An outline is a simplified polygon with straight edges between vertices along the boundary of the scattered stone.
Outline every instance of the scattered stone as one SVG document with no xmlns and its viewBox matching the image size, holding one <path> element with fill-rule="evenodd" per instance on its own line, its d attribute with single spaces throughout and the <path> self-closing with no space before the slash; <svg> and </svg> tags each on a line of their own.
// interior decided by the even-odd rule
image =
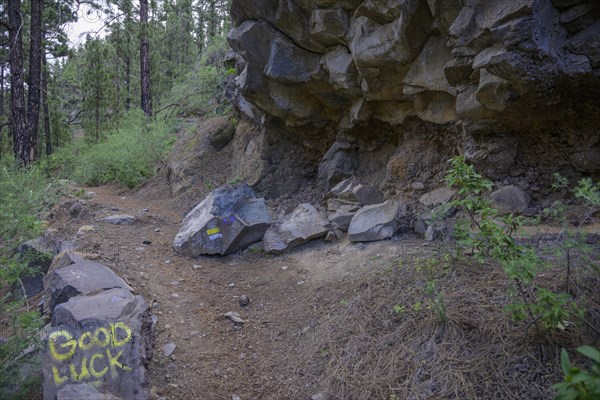
<svg viewBox="0 0 600 400">
<path fill-rule="evenodd" d="M 327 218 L 313 206 L 307 203 L 303 203 L 296 207 L 292 213 L 286 216 L 280 221 L 269 228 L 264 235 L 264 239 L 265 251 L 275 254 L 279 254 L 317 238 L 324 237 L 330 229 L 330 224 Z"/>
<path fill-rule="evenodd" d="M 136 218 L 130 215 L 123 214 L 121 215 L 115 215 L 100 219 L 101 222 L 104 222 L 115 225 L 129 225 L 134 223 L 136 219 Z"/>
<path fill-rule="evenodd" d="M 120 210 L 119 207 L 111 207 L 110 210 L 113 211 L 119 211 Z"/>
<path fill-rule="evenodd" d="M 359 179 L 353 176 L 340 182 L 328 192 L 325 196 L 326 199 L 335 198 L 346 201 L 359 203 L 361 205 L 368 205 L 381 203 L 385 200 L 383 194 L 375 187 L 368 185 L 362 184 Z"/>
<path fill-rule="evenodd" d="M 318 393 L 316 394 L 312 396 L 311 395 L 311 400 L 324 400 L 325 398 L 324 394 L 322 393 Z"/>
<path fill-rule="evenodd" d="M 290 267 L 286 266 L 282 266 L 281 268 L 282 270 L 286 270 Z"/>
<path fill-rule="evenodd" d="M 163 348 L 164 353 L 165 357 L 170 357 L 174 352 L 176 348 L 177 347 L 175 343 L 171 342 L 169 343 L 167 343 Z"/>
<path fill-rule="evenodd" d="M 146 245 L 150 245 L 153 243 L 149 240 L 143 240 L 142 244 Z"/>
<path fill-rule="evenodd" d="M 412 189 L 418 191 L 426 190 L 425 189 L 425 185 L 421 182 L 413 182 L 411 185 Z"/>
<path fill-rule="evenodd" d="M 76 234 L 77 237 L 81 237 L 90 232 L 94 232 L 95 230 L 95 228 L 93 226 L 89 225 L 85 225 L 80 227 Z"/>
<path fill-rule="evenodd" d="M 225 319 L 226 318 L 229 319 L 235 323 L 238 324 L 242 324 L 246 322 L 241 318 L 239 313 L 231 311 L 224 314 Z"/>
<path fill-rule="evenodd" d="M 425 241 L 435 241 L 440 240 L 446 242 L 452 240 L 452 231 L 448 226 L 444 225 L 440 226 L 436 225 L 432 225 L 427 227 L 425 234 Z"/>
<path fill-rule="evenodd" d="M 178 299 L 179 297 L 180 299 L 180 295 L 176 293 L 173 293 L 171 296 L 174 298 Z"/>
<path fill-rule="evenodd" d="M 74 218 L 78 216 L 81 212 L 83 209 L 83 205 L 79 202 L 74 202 L 69 209 L 69 214 Z"/>
<path fill-rule="evenodd" d="M 180 281 L 176 280 L 172 281 L 170 283 L 171 286 L 178 286 L 180 285 Z"/>
<path fill-rule="evenodd" d="M 90 198 L 96 196 L 96 192 L 90 191 L 86 193 L 86 197 Z"/>
<path fill-rule="evenodd" d="M 161 232 L 160 228 L 157 228 L 153 231 L 157 232 Z"/>
<path fill-rule="evenodd" d="M 140 275 L 143 279 L 148 280 L 149 280 L 149 278 L 148 274 L 144 272 L 140 272 Z"/>
<path fill-rule="evenodd" d="M 184 218 L 182 226 L 173 243 L 173 247 L 179 254 L 194 257 L 204 254 L 212 255 L 217 254 L 222 255 L 232 253 L 246 248 L 250 245 L 261 240 L 271 221 L 264 199 L 257 199 L 251 188 L 246 183 L 234 187 L 224 186 L 214 191 Z"/>
<path fill-rule="evenodd" d="M 357 212 L 342 212 L 338 211 L 337 213 L 329 214 L 328 218 L 332 225 L 342 231 L 348 231 L 351 221 L 354 216 Z"/>
<path fill-rule="evenodd" d="M 232 395 L 231 400 L 241 400 L 241 399 L 240 397 L 236 395 Z"/>
<path fill-rule="evenodd" d="M 228 286 L 228 287 L 233 288 L 235 287 L 235 284 L 234 283 L 230 283 Z"/>
<path fill-rule="evenodd" d="M 334 231 L 329 231 L 325 237 L 324 241 L 327 242 L 333 242 L 338 240 L 337 236 Z"/>
<path fill-rule="evenodd" d="M 530 199 L 529 195 L 521 189 L 513 185 L 509 185 L 499 189 L 490 194 L 490 199 L 492 202 L 492 207 L 498 210 L 500 215 L 505 215 L 513 213 L 519 213 L 527 209 Z"/>
<path fill-rule="evenodd" d="M 435 206 L 448 203 L 452 198 L 455 195 L 456 191 L 452 189 L 446 187 L 442 187 L 434 190 L 423 195 L 420 199 L 420 203 L 428 207 L 435 207 Z"/>
<path fill-rule="evenodd" d="M 203 268 L 203 266 L 202 265 L 194 264 L 193 267 L 194 270 L 198 270 Z"/>
<path fill-rule="evenodd" d="M 348 232 L 350 240 L 356 242 L 373 241 L 386 239 L 391 237 L 401 226 L 399 218 L 407 214 L 407 207 L 404 203 L 394 200 L 389 200 L 384 203 L 366 206 L 360 209 L 352 219 Z"/>
<path fill-rule="evenodd" d="M 250 300 L 248 296 L 244 295 L 241 295 L 239 299 L 239 304 L 241 307 L 245 307 L 249 305 L 250 304 Z"/>
</svg>

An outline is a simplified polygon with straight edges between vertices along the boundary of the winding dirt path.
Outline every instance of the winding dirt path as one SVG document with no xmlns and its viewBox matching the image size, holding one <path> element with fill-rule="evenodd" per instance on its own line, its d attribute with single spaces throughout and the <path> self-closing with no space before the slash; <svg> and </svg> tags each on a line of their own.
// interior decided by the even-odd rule
<svg viewBox="0 0 600 400">
<path fill-rule="evenodd" d="M 91 212 L 81 223 L 95 226 L 95 230 L 87 233 L 79 239 L 80 250 L 92 255 L 116 272 L 150 303 L 158 321 L 154 357 L 148 368 L 153 398 L 184 399 L 230 400 L 234 394 L 243 399 L 271 399 L 308 398 L 319 392 L 318 383 L 319 377 L 302 370 L 301 362 L 306 356 L 303 344 L 314 339 L 313 332 L 321 319 L 327 317 L 328 305 L 337 304 L 344 295 L 344 280 L 363 272 L 363 266 L 382 267 L 395 255 L 389 251 L 391 242 L 374 243 L 368 246 L 348 243 L 330 244 L 315 242 L 284 256 L 274 256 L 252 251 L 224 257 L 205 257 L 194 259 L 180 256 L 172 250 L 171 243 L 178 230 L 183 211 L 164 193 L 151 195 L 118 191 L 114 186 L 82 189 L 96 193 L 85 202 Z M 131 226 L 118 226 L 93 222 L 98 218 L 118 214 L 131 214 L 139 219 Z M 222 315 L 230 311 L 238 312 L 246 322 L 237 326 Z M 177 347 L 172 356 L 166 357 L 162 348 L 172 341 Z M 241 295 L 247 295 L 251 302 L 247 307 L 241 307 L 238 300 Z M 73 232 L 79 228 L 71 222 L 62 228 Z"/>
</svg>

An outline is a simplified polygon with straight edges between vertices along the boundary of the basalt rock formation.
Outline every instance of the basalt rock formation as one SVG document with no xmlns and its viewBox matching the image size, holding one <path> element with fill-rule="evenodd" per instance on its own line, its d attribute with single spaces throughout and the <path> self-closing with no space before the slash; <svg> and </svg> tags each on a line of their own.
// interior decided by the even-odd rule
<svg viewBox="0 0 600 400">
<path fill-rule="evenodd" d="M 228 92 L 242 114 L 268 129 L 271 125 L 301 137 L 310 152 L 319 151 L 327 165 L 297 168 L 308 176 L 317 176 L 327 190 L 350 175 L 369 178 L 389 195 L 416 189 L 429 190 L 439 186 L 449 157 L 461 152 L 499 186 L 516 185 L 541 202 L 548 194 L 552 174 L 557 172 L 574 179 L 583 176 L 600 177 L 600 4 L 589 0 L 523 0 L 501 1 L 473 0 L 232 0 L 233 28 L 227 40 L 238 55 L 236 89 Z"/>
</svg>

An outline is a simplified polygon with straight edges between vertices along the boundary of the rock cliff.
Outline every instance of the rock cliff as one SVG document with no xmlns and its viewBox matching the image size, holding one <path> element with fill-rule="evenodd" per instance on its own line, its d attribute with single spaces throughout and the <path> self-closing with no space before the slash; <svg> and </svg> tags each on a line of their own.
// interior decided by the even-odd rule
<svg viewBox="0 0 600 400">
<path fill-rule="evenodd" d="M 239 111 L 264 126 L 275 125 L 308 138 L 324 157 L 317 174 L 323 186 L 330 187 L 353 173 L 370 177 L 391 195 L 417 181 L 416 187 L 438 185 L 447 159 L 460 151 L 500 185 L 515 184 L 539 199 L 544 197 L 553 172 L 571 177 L 600 175 L 600 4 L 593 1 L 571 0 L 278 0 L 233 0 L 232 15 L 234 26 L 227 40 L 238 55 L 236 88 L 232 95 Z"/>
</svg>

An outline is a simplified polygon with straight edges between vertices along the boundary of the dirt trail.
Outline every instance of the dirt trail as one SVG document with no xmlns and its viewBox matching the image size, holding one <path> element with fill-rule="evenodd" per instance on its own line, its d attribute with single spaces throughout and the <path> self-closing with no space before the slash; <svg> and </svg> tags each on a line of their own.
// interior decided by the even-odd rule
<svg viewBox="0 0 600 400">
<path fill-rule="evenodd" d="M 163 193 L 151 195 L 118 191 L 115 187 L 82 188 L 97 193 L 85 203 L 89 210 L 96 210 L 80 223 L 94 225 L 96 229 L 80 238 L 79 248 L 113 269 L 151 303 L 158 322 L 154 358 L 149 366 L 149 376 L 154 398 L 163 396 L 169 399 L 231 399 L 234 394 L 244 399 L 308 398 L 319 391 L 314 377 L 304 377 L 301 364 L 303 343 L 312 340 L 314 329 L 322 318 L 326 318 L 330 308 L 344 298 L 344 282 L 366 272 L 384 268 L 409 248 L 421 251 L 420 244 L 411 247 L 403 242 L 382 242 L 365 245 L 346 242 L 328 244 L 317 241 L 287 255 L 274 256 L 252 251 L 224 257 L 205 257 L 193 259 L 177 255 L 171 248 L 172 240 L 177 233 L 183 212 Z M 138 217 L 138 222 L 130 226 L 117 226 L 94 222 L 98 218 L 116 214 L 129 214 Z M 241 328 L 221 316 L 228 311 L 238 311 L 245 322 Z M 171 357 L 166 358 L 162 347 L 171 341 L 178 346 Z M 238 300 L 241 295 L 249 296 L 251 304 L 241 308 Z M 61 228 L 72 233 L 79 228 L 72 221 Z M 305 387 L 297 387 L 304 380 L 312 382 Z"/>
</svg>

